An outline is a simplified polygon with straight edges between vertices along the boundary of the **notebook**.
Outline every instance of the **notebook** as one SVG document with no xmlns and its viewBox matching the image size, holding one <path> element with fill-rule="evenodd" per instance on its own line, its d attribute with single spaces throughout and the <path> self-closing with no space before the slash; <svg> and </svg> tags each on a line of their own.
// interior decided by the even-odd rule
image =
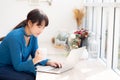
<svg viewBox="0 0 120 80">
<path fill-rule="evenodd" d="M 37 66 L 37 71 L 39 72 L 52 73 L 56 74 L 64 72 L 70 70 L 78 63 L 83 52 L 85 48 L 86 47 L 82 47 L 80 48 L 71 50 L 65 61 L 62 63 L 62 68 L 56 68 L 49 66 L 39 66 L 41 65 Z"/>
</svg>

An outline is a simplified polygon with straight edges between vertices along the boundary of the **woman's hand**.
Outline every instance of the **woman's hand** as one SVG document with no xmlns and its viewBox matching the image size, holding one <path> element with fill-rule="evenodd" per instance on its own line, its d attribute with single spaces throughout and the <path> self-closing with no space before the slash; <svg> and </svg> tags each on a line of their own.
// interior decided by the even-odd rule
<svg viewBox="0 0 120 80">
<path fill-rule="evenodd" d="M 62 66 L 62 64 L 61 63 L 49 60 L 46 65 L 58 68 L 61 68 Z"/>
<path fill-rule="evenodd" d="M 35 56 L 33 59 L 33 63 L 36 64 L 40 62 L 40 60 L 41 62 L 43 58 L 42 55 L 41 51 L 37 50 L 36 49 Z"/>
</svg>

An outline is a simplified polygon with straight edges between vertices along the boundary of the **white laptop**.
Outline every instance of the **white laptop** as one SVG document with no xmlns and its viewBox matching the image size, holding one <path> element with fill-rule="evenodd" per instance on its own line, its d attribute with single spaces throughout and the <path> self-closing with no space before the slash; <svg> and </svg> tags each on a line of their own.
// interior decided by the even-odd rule
<svg viewBox="0 0 120 80">
<path fill-rule="evenodd" d="M 40 72 L 52 73 L 56 74 L 64 72 L 70 70 L 78 63 L 83 52 L 85 48 L 86 47 L 82 47 L 80 48 L 71 50 L 69 54 L 66 59 L 66 61 L 62 63 L 62 68 L 56 68 L 49 66 L 39 66 L 41 65 L 37 66 L 37 71 Z"/>
</svg>

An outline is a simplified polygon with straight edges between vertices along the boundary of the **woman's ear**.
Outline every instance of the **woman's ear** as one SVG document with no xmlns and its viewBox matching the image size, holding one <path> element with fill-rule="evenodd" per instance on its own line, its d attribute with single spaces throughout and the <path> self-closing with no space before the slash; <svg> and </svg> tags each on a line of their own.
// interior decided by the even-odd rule
<svg viewBox="0 0 120 80">
<path fill-rule="evenodd" d="M 28 26 L 31 27 L 33 26 L 33 24 L 31 20 L 28 20 Z"/>
</svg>

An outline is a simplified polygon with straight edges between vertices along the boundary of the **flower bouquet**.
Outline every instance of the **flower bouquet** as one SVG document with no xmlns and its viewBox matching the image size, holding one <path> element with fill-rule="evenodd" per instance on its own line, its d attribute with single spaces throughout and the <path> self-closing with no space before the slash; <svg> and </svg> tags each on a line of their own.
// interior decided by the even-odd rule
<svg viewBox="0 0 120 80">
<path fill-rule="evenodd" d="M 83 40 L 88 37 L 88 30 L 87 30 L 83 28 L 80 30 L 78 30 L 73 33 L 77 36 L 75 37 Z"/>
<path fill-rule="evenodd" d="M 68 45 L 70 49 L 75 49 L 81 47 L 82 47 L 82 43 L 88 36 L 88 30 L 82 28 L 82 29 L 76 31 L 71 34 L 68 39 Z"/>
</svg>

